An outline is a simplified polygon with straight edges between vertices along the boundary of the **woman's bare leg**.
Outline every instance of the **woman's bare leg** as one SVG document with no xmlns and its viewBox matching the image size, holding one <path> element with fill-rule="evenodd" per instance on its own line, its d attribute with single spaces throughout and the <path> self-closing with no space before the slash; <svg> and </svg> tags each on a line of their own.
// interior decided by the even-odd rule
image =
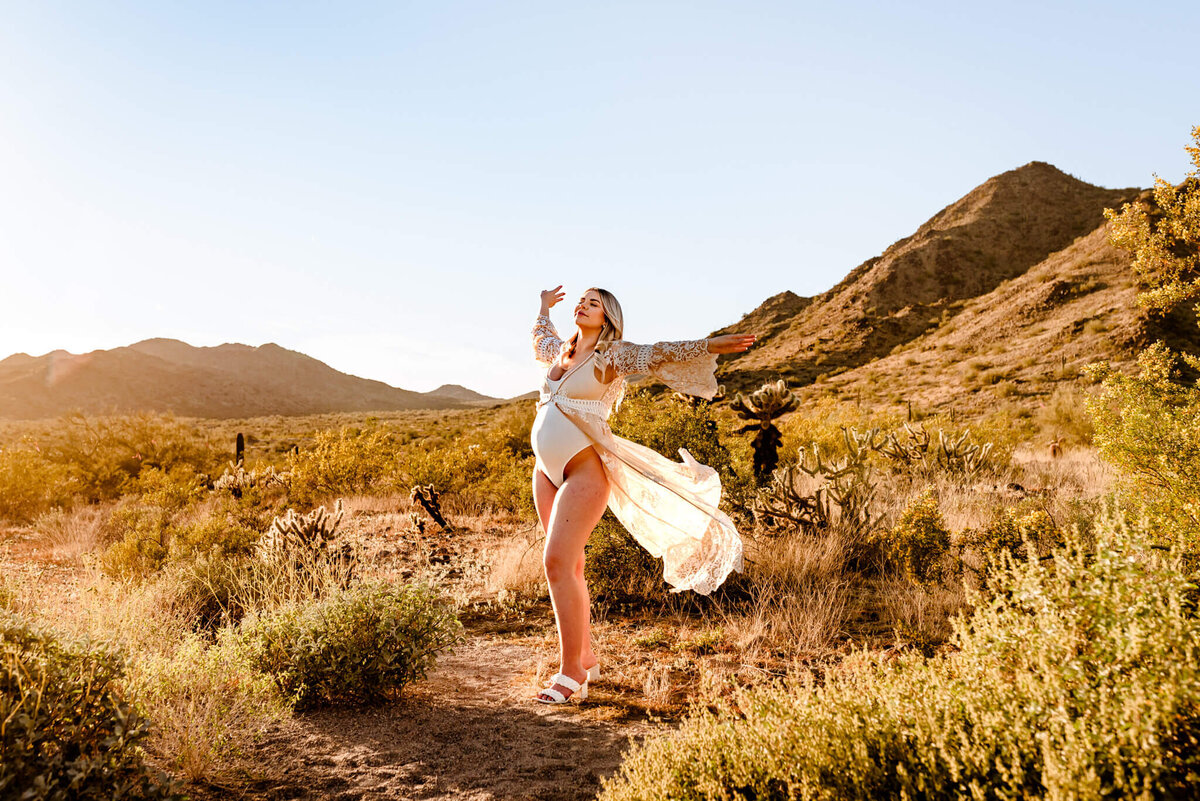
<svg viewBox="0 0 1200 801">
<path fill-rule="evenodd" d="M 535 469 L 533 475 L 533 497 L 543 532 L 549 530 L 551 510 L 558 490 L 548 476 L 539 469 Z M 585 555 L 581 553 L 575 569 L 577 582 L 582 586 L 584 595 L 584 605 L 588 612 L 584 627 L 582 651 L 580 657 L 581 664 L 585 670 L 599 663 L 591 644 L 590 625 L 590 598 L 585 579 Z"/>
<path fill-rule="evenodd" d="M 607 506 L 609 487 L 602 463 L 594 449 L 589 447 L 573 457 L 566 467 L 564 484 L 558 488 L 550 515 L 544 559 L 544 564 L 559 633 L 560 653 L 560 672 L 580 682 L 586 679 L 586 671 L 581 660 L 590 646 L 585 639 L 588 634 L 589 599 L 582 574 L 582 557 L 587 540 Z M 564 695 L 570 692 L 566 687 L 557 687 Z"/>
</svg>

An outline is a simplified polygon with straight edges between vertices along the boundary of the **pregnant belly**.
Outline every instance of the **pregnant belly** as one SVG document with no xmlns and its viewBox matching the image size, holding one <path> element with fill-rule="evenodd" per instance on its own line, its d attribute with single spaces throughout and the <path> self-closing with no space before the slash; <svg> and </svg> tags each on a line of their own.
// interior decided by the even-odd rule
<svg viewBox="0 0 1200 801">
<path fill-rule="evenodd" d="M 553 404 L 549 403 L 539 410 L 534 422 L 531 433 L 531 444 L 537 458 L 544 464 L 561 470 L 567 460 L 582 448 L 590 444 L 590 439 Z"/>
</svg>

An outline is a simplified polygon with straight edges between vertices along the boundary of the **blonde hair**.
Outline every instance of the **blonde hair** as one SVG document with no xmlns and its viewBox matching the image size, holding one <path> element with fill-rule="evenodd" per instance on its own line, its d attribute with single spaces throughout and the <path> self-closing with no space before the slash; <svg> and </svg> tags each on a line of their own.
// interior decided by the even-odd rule
<svg viewBox="0 0 1200 801">
<path fill-rule="evenodd" d="M 620 304 L 612 293 L 599 287 L 590 287 L 584 292 L 594 291 L 599 294 L 604 315 L 604 322 L 600 330 L 596 346 L 596 352 L 603 353 L 608 347 L 609 343 L 622 339 L 623 335 L 623 314 Z M 581 333 L 578 329 L 567 342 L 567 356 L 573 356 Z"/>
</svg>

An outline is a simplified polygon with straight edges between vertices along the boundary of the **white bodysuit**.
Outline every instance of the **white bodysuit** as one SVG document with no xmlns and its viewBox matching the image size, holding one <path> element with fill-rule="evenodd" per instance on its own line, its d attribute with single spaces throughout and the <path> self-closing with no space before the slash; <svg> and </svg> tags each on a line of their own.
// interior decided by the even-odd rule
<svg viewBox="0 0 1200 801">
<path fill-rule="evenodd" d="M 614 435 L 606 420 L 624 395 L 626 375 L 651 374 L 675 390 L 711 399 L 716 391 L 716 355 L 707 351 L 707 339 L 639 345 L 622 340 L 604 343 L 556 380 L 548 376 L 566 347 L 547 316 L 540 315 L 532 332 L 536 360 L 548 366 L 531 435 L 537 465 L 557 487 L 562 485 L 565 465 L 583 448 L 595 446 L 610 482 L 609 506 L 623 525 L 651 554 L 664 560 L 664 577 L 676 592 L 689 588 L 706 595 L 720 585 L 731 571 L 742 569 L 742 542 L 730 518 L 718 509 L 721 492 L 719 477 L 714 469 L 697 463 L 685 449 L 679 450 L 684 462 L 675 462 L 646 447 Z M 616 376 L 606 384 L 600 380 L 609 371 Z"/>
</svg>

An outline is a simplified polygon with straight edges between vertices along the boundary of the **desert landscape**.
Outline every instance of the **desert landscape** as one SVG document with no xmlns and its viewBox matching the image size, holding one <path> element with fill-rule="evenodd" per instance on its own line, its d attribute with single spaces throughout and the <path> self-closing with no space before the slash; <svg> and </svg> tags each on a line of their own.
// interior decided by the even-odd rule
<svg viewBox="0 0 1200 801">
<path fill-rule="evenodd" d="M 681 447 L 722 476 L 722 505 L 744 537 L 747 565 L 710 596 L 669 592 L 660 565 L 607 513 L 586 546 L 595 648 L 603 671 L 585 702 L 542 707 L 531 697 L 557 669 L 557 639 L 540 556 L 544 540 L 531 496 L 533 399 L 497 399 L 454 384 L 423 394 L 348 375 L 279 345 L 199 347 L 162 339 L 83 354 L 12 355 L 0 362 L 0 623 L 4 631 L 2 797 L 263 799 L 1186 798 L 1200 780 L 1200 627 L 1195 594 L 1200 538 L 1200 332 L 1194 308 L 1200 289 L 1200 128 L 1194 129 L 1189 177 L 1145 188 L 1103 189 L 1038 161 L 992 177 L 815 298 L 782 291 L 716 333 L 755 333 L 755 348 L 719 359 L 721 394 L 710 403 L 638 380 L 610 421 L 614 432 L 676 460 Z"/>
</svg>

